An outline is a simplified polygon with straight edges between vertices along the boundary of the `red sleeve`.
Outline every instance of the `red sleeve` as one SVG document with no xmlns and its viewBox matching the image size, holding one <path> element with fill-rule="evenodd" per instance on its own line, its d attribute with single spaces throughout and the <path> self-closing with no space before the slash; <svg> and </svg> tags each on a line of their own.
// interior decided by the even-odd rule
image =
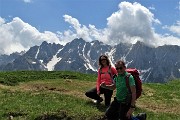
<svg viewBox="0 0 180 120">
<path fill-rule="evenodd" d="M 100 76 L 101 78 L 100 74 L 100 70 L 98 70 L 98 76 L 96 84 L 97 91 L 99 91 L 100 87 L 100 83 L 101 79 Z"/>
</svg>

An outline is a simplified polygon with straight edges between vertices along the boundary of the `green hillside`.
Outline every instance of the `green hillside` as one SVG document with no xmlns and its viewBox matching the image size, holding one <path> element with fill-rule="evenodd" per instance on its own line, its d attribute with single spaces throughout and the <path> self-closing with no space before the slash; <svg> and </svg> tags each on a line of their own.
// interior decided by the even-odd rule
<svg viewBox="0 0 180 120">
<path fill-rule="evenodd" d="M 15 72 L 0 72 L 0 120 L 7 120 L 11 117 L 13 117 L 13 120 L 53 120 L 53 118 L 66 120 L 101 120 L 106 109 L 103 103 L 99 105 L 96 105 L 89 99 L 84 95 L 85 92 L 95 86 L 96 75 L 84 74 L 75 72 L 61 71 L 54 71 L 50 72 L 44 71 L 19 71 Z M 147 120 L 180 120 L 180 80 L 173 80 L 168 83 L 164 84 L 143 84 L 143 94 L 138 100 L 136 104 L 137 108 L 136 107 L 135 114 L 141 112 L 147 112 Z"/>
</svg>

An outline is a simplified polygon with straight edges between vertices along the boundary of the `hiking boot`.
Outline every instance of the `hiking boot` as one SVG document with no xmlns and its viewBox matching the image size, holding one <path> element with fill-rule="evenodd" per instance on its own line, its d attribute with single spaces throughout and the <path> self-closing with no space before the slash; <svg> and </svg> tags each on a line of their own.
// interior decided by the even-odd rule
<svg viewBox="0 0 180 120">
<path fill-rule="evenodd" d="M 101 96 L 99 100 L 95 100 L 94 103 L 99 104 L 103 101 L 102 97 Z"/>
<path fill-rule="evenodd" d="M 140 120 L 146 120 L 147 116 L 146 113 L 140 113 L 135 117 L 138 118 Z"/>
</svg>

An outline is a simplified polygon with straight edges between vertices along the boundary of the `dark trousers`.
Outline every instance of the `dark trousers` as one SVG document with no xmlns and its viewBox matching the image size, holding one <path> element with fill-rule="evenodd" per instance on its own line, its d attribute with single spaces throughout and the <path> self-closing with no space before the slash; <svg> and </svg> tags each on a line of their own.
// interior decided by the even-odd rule
<svg viewBox="0 0 180 120">
<path fill-rule="evenodd" d="M 111 102 L 111 98 L 113 93 L 113 90 L 111 90 L 100 87 L 100 94 L 104 94 L 105 101 L 105 105 L 108 106 L 109 106 Z M 86 96 L 93 99 L 98 100 L 100 100 L 100 95 L 97 94 L 97 90 L 98 89 L 94 88 L 90 90 L 85 93 Z"/>
<path fill-rule="evenodd" d="M 108 120 L 120 120 L 118 119 L 123 120 L 131 120 L 127 118 L 126 115 L 129 109 L 130 109 L 130 105 L 126 105 L 128 104 L 118 102 L 116 98 L 115 98 L 113 102 L 111 104 L 107 109 L 105 113 L 106 116 Z"/>
</svg>

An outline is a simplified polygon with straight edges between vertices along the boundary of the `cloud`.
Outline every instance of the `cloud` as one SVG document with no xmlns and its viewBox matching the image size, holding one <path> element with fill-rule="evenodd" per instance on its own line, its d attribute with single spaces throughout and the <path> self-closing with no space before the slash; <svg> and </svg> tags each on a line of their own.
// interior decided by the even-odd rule
<svg viewBox="0 0 180 120">
<path fill-rule="evenodd" d="M 5 22 L 5 20 L 4 19 L 0 17 L 0 25 L 4 24 Z"/>
<path fill-rule="evenodd" d="M 31 3 L 33 1 L 31 0 L 22 0 L 26 3 Z"/>
<path fill-rule="evenodd" d="M 149 10 L 156 10 L 155 7 L 152 6 L 147 8 L 151 9 Z"/>
<path fill-rule="evenodd" d="M 179 36 L 180 36 L 180 21 L 176 21 L 178 22 L 174 25 L 170 26 L 165 26 L 162 28 L 167 29 L 176 34 Z"/>
<path fill-rule="evenodd" d="M 159 34 L 154 31 L 153 25 L 160 24 L 162 23 L 159 20 L 155 18 L 153 13 L 150 12 L 147 8 L 136 2 L 134 3 L 125 2 L 121 2 L 119 5 L 119 10 L 115 12 L 109 17 L 107 19 L 107 27 L 103 29 L 98 29 L 93 25 L 89 24 L 89 26 L 87 26 L 80 24 L 78 20 L 68 15 L 63 15 L 65 22 L 66 22 L 70 24 L 70 29 L 66 31 L 62 32 L 64 33 L 59 32 L 59 37 L 64 43 L 69 42 L 75 38 L 82 38 L 88 41 L 97 40 L 99 40 L 107 44 L 115 45 L 121 42 L 126 43 L 136 43 L 137 41 L 141 41 L 148 45 L 157 47 L 158 46 L 167 44 L 170 45 L 180 45 L 180 39 L 171 35 L 172 34 L 166 35 L 168 34 L 164 35 Z M 175 26 L 171 26 L 171 31 L 180 33 L 179 32 L 179 23 Z"/>
<path fill-rule="evenodd" d="M 72 17 L 68 15 L 65 15 L 63 16 L 65 21 L 66 22 L 70 24 L 70 29 L 65 31 L 62 33 L 63 32 L 58 32 L 58 37 L 60 38 L 61 42 L 65 44 L 66 43 L 71 41 L 76 38 L 82 38 L 89 42 L 96 39 L 102 41 L 108 38 L 105 38 L 106 34 L 106 30 L 104 29 L 100 30 L 102 29 L 96 29 L 94 25 L 89 24 L 89 26 L 88 27 L 84 25 L 81 25 L 77 19 Z"/>
<path fill-rule="evenodd" d="M 21 52 L 19 51 L 27 50 L 31 47 L 35 45 L 39 45 L 44 41 L 50 42 L 53 43 L 59 43 L 59 39 L 56 34 L 48 31 L 43 31 L 45 32 L 41 33 L 34 27 L 33 27 L 27 23 L 23 22 L 20 18 L 16 17 L 10 22 L 9 23 L 5 23 L 5 22 L 0 16 L 0 45 L 1 43 L 0 50 L 0 54 L 9 54 L 13 52 Z"/>
<path fill-rule="evenodd" d="M 163 35 L 155 34 L 155 37 L 157 41 L 156 42 L 156 46 L 170 45 L 176 45 L 180 46 L 180 38 L 176 37 L 175 37 L 172 35 Z"/>
<path fill-rule="evenodd" d="M 148 9 L 136 2 L 132 4 L 128 2 L 121 2 L 119 5 L 119 10 L 111 15 L 108 19 L 107 17 L 108 22 L 107 25 L 108 25 L 108 29 L 110 29 L 110 34 L 108 37 L 109 39 L 113 39 L 116 43 L 123 42 L 128 42 L 133 43 L 131 42 L 136 42 L 136 40 L 142 40 L 146 43 L 148 44 L 154 40 L 154 32 L 152 28 L 152 24 L 155 23 L 161 24 L 160 23 L 160 21 L 154 18 L 154 16 Z"/>
<path fill-rule="evenodd" d="M 153 23 L 161 24 L 159 20 L 154 18 L 154 15 L 146 8 L 142 6 L 138 3 L 134 3 L 132 4 L 128 2 L 121 2 L 119 5 L 119 9 L 118 11 L 113 13 L 110 17 L 107 18 L 107 27 L 103 29 L 98 29 L 93 25 L 89 25 L 88 27 L 84 25 L 81 25 L 77 19 L 72 17 L 68 15 L 64 15 L 64 18 L 66 22 L 68 22 L 75 31 L 71 30 L 65 31 L 70 35 L 72 40 L 72 37 L 81 37 L 88 41 L 91 41 L 95 39 L 99 40 L 105 43 L 112 44 L 117 44 L 121 42 L 135 43 L 137 41 L 143 41 L 148 44 L 150 44 L 155 41 L 154 32 L 152 26 Z M 68 38 L 65 34 L 61 33 L 61 38 Z M 68 41 L 70 41 L 69 38 Z"/>
</svg>

